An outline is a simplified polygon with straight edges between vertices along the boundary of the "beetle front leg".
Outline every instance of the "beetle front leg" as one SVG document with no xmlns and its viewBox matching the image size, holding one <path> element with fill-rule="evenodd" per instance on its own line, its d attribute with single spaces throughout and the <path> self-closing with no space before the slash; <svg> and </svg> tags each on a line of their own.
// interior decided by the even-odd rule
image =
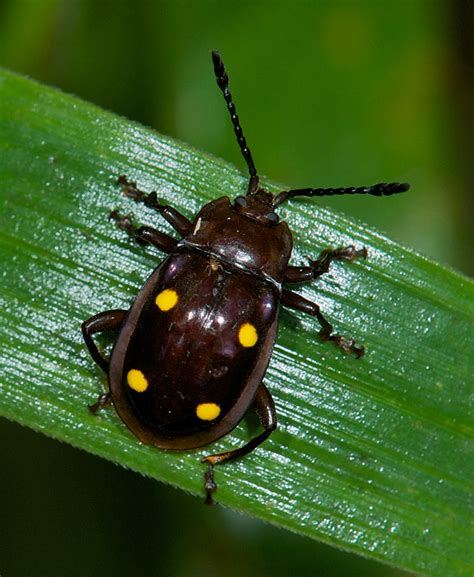
<svg viewBox="0 0 474 577">
<path fill-rule="evenodd" d="M 170 206 L 159 203 L 156 192 L 147 193 L 138 189 L 135 182 L 129 182 L 125 175 L 120 175 L 116 184 L 123 185 L 125 196 L 132 198 L 136 202 L 142 202 L 147 206 L 157 210 L 178 233 L 183 237 L 191 233 L 193 229 L 193 223 L 178 211 Z"/>
<path fill-rule="evenodd" d="M 169 254 L 173 252 L 179 242 L 167 234 L 148 226 L 144 226 L 136 227 L 133 223 L 132 219 L 128 214 L 122 217 L 115 211 L 111 211 L 109 218 L 116 221 L 117 225 L 120 229 L 124 230 L 134 239 L 140 244 L 149 244 L 162 251 Z"/>
<path fill-rule="evenodd" d="M 347 338 L 337 334 L 332 334 L 333 330 L 332 326 L 324 317 L 320 311 L 320 307 L 316 304 L 306 299 L 300 295 L 291 291 L 283 289 L 281 303 L 285 306 L 308 314 L 317 318 L 322 328 L 319 333 L 321 340 L 333 342 L 336 346 L 348 353 L 353 352 L 357 358 L 362 357 L 365 351 L 364 347 L 357 346 L 353 338 Z"/>
<path fill-rule="evenodd" d="M 257 391 L 254 401 L 254 406 L 264 431 L 259 435 L 251 440 L 244 446 L 234 450 L 221 453 L 214 455 L 209 455 L 201 460 L 208 463 L 208 468 L 205 474 L 205 484 L 206 498 L 205 503 L 208 505 L 214 505 L 212 494 L 218 489 L 214 479 L 213 469 L 215 465 L 241 457 L 251 452 L 269 437 L 272 431 L 276 429 L 277 423 L 277 419 L 274 402 L 268 390 L 262 382 Z"/>
<path fill-rule="evenodd" d="M 354 245 L 346 246 L 333 250 L 329 249 L 323 250 L 317 260 L 310 260 L 310 266 L 304 267 L 288 266 L 285 271 L 283 281 L 285 283 L 291 283 L 306 282 L 315 279 L 329 271 L 330 265 L 333 260 L 343 260 L 351 262 L 357 258 L 367 258 L 367 247 L 357 250 Z"/>
<path fill-rule="evenodd" d="M 100 353 L 91 335 L 97 333 L 106 331 L 119 329 L 122 325 L 128 311 L 119 309 L 102 312 L 83 322 L 81 326 L 84 340 L 93 359 L 105 373 L 108 373 L 109 367 L 109 363 Z M 98 409 L 108 404 L 111 400 L 110 393 L 105 393 L 99 397 L 97 402 L 88 407 L 95 415 Z"/>
</svg>

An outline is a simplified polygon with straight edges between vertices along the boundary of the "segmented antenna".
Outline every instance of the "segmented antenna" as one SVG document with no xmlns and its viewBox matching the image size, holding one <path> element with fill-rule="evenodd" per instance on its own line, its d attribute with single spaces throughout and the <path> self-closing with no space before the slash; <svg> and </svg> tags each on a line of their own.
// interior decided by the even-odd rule
<svg viewBox="0 0 474 577">
<path fill-rule="evenodd" d="M 230 114 L 235 134 L 243 156 L 247 164 L 250 176 L 247 194 L 252 194 L 258 190 L 259 180 L 250 150 L 247 145 L 233 101 L 232 96 L 228 87 L 228 76 L 225 70 L 224 64 L 218 52 L 213 50 L 212 57 L 217 83 L 223 94 Z"/>
<path fill-rule="evenodd" d="M 274 209 L 290 198 L 298 196 L 305 196 L 309 197 L 318 196 L 326 196 L 350 194 L 367 194 L 377 196 L 387 196 L 407 191 L 411 186 L 407 183 L 380 183 L 365 187 L 331 188 L 306 188 L 280 192 L 275 198 L 273 205 Z"/>
</svg>

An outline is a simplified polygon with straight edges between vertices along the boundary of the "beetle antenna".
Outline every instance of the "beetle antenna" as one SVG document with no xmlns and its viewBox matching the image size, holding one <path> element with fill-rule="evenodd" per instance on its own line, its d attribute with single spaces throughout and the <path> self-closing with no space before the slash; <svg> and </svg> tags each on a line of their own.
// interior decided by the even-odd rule
<svg viewBox="0 0 474 577">
<path fill-rule="evenodd" d="M 228 76 L 225 70 L 224 64 L 218 51 L 212 51 L 212 57 L 217 83 L 223 94 L 230 114 L 235 134 L 243 156 L 247 164 L 250 176 L 247 194 L 252 194 L 258 191 L 259 185 L 259 179 L 252 157 L 250 150 L 247 145 L 243 132 L 230 91 L 228 87 Z"/>
<path fill-rule="evenodd" d="M 298 196 L 305 196 L 309 197 L 318 196 L 326 196 L 350 194 L 367 194 L 377 196 L 387 196 L 407 191 L 411 186 L 407 183 L 380 183 L 366 187 L 331 188 L 309 188 L 292 190 L 280 192 L 274 199 L 273 207 L 275 208 L 290 198 Z"/>
</svg>

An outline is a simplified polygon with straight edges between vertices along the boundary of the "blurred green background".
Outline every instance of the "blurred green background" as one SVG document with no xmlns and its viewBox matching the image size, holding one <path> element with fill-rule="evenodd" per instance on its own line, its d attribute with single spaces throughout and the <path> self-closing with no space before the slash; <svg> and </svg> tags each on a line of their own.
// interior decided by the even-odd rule
<svg viewBox="0 0 474 577">
<path fill-rule="evenodd" d="M 293 187 L 365 185 L 380 181 L 410 181 L 411 192 L 389 199 L 341 197 L 320 202 L 359 218 L 433 258 L 469 274 L 473 271 L 469 222 L 474 202 L 468 193 L 470 169 L 468 125 L 465 121 L 468 104 L 468 2 L 420 1 L 301 2 L 277 1 L 232 2 L 200 1 L 0 0 L 0 65 L 59 88 L 236 163 L 244 169 L 222 98 L 213 77 L 209 51 L 219 49 L 229 72 L 232 93 L 259 173 Z M 0 566 L 2 576 L 75 575 L 258 576 L 402 576 L 399 571 L 284 532 L 220 508 L 207 509 L 196 499 L 40 436 L 4 420 L 0 423 L 2 508 Z"/>
</svg>

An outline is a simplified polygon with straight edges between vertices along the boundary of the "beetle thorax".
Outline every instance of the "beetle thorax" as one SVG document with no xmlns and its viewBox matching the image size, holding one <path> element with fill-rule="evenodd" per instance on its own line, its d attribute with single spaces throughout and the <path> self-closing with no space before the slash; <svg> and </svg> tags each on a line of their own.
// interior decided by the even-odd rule
<svg viewBox="0 0 474 577">
<path fill-rule="evenodd" d="M 285 222 L 275 223 L 263 223 L 241 212 L 236 206 L 232 206 L 228 197 L 222 197 L 205 205 L 195 218 L 193 232 L 184 239 L 183 244 L 201 249 L 221 260 L 242 269 L 271 279 L 277 283 L 281 283 L 284 271 L 290 258 L 292 247 L 292 239 L 290 231 Z"/>
</svg>

